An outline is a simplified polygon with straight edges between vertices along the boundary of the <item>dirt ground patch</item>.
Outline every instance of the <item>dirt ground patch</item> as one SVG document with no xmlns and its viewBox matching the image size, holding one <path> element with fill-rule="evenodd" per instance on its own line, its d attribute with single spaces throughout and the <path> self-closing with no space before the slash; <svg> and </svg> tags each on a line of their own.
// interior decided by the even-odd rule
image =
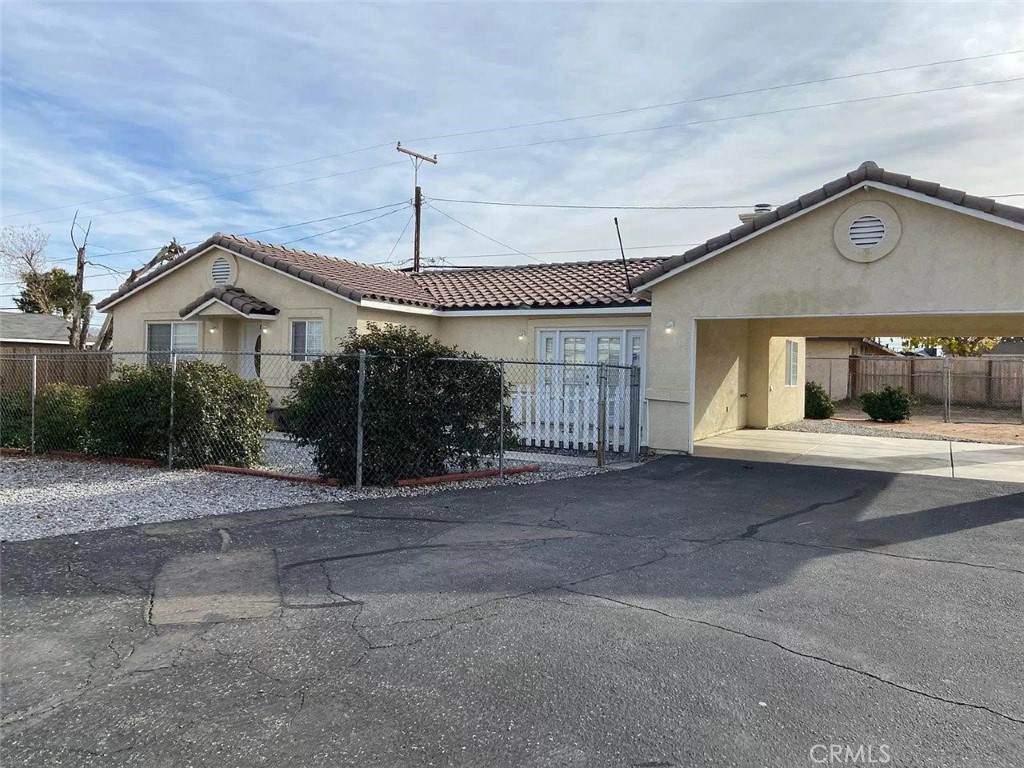
<svg viewBox="0 0 1024 768">
<path fill-rule="evenodd" d="M 800 424 L 809 425 L 828 425 L 820 431 L 840 432 L 846 427 L 852 427 L 855 434 L 864 434 L 863 430 L 873 430 L 884 435 L 911 437 L 934 436 L 941 439 L 1008 444 L 1024 444 L 1024 423 L 943 422 L 940 415 L 925 414 L 915 415 L 907 422 L 893 424 L 870 421 L 855 403 L 837 403 L 836 415 L 825 422 L 804 419 Z"/>
</svg>

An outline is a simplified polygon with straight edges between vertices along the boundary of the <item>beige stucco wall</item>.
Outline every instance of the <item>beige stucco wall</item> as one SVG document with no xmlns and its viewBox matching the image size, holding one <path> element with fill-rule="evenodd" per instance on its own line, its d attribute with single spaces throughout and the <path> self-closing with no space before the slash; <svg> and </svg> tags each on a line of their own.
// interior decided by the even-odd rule
<svg viewBox="0 0 1024 768">
<path fill-rule="evenodd" d="M 833 400 L 843 400 L 849 396 L 849 355 L 861 354 L 861 342 L 855 339 L 808 338 L 806 348 L 806 380 L 820 384 Z"/>
<path fill-rule="evenodd" d="M 743 427 L 747 422 L 747 403 L 748 351 L 750 322 L 745 320 L 698 322 L 699 343 L 696 360 L 696 390 L 694 422 L 694 432 L 698 439 Z"/>
<path fill-rule="evenodd" d="M 579 329 L 593 330 L 646 329 L 648 325 L 648 315 L 600 315 L 582 316 L 562 313 L 536 314 L 519 316 L 444 317 L 440 330 L 440 337 L 443 342 L 455 345 L 466 351 L 479 353 L 491 357 L 509 360 L 537 360 L 537 336 L 541 331 Z"/>
<path fill-rule="evenodd" d="M 664 450 L 688 450 L 692 402 L 705 391 L 691 392 L 692 361 L 705 355 L 692 347 L 696 319 L 759 318 L 749 330 L 750 350 L 767 344 L 767 350 L 748 359 L 747 423 L 761 427 L 800 417 L 803 389 L 774 386 L 779 374 L 784 375 L 784 338 L 805 336 L 1024 335 L 1024 232 L 948 209 L 883 191 L 865 190 L 840 198 L 715 256 L 653 286 L 647 393 L 650 400 L 651 446 Z M 838 220 L 851 205 L 864 201 L 888 204 L 897 214 L 902 233 L 892 252 L 877 261 L 862 264 L 842 257 L 832 234 Z M 703 404 L 693 409 L 694 424 L 709 408 Z"/>
</svg>

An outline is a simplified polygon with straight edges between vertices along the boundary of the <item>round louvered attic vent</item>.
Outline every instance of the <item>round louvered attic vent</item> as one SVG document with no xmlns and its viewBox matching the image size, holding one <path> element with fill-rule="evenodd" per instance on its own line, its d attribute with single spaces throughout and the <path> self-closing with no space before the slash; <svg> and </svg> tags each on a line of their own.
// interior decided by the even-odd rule
<svg viewBox="0 0 1024 768">
<path fill-rule="evenodd" d="M 857 218 L 849 225 L 849 240 L 855 245 L 861 248 L 871 248 L 877 245 L 884 239 L 886 232 L 886 225 L 879 217 L 872 215 L 865 215 Z"/>
<path fill-rule="evenodd" d="M 211 268 L 211 274 L 214 284 L 219 285 L 224 285 L 229 282 L 231 275 L 231 266 L 228 260 L 223 257 L 219 257 L 213 261 Z"/>
</svg>

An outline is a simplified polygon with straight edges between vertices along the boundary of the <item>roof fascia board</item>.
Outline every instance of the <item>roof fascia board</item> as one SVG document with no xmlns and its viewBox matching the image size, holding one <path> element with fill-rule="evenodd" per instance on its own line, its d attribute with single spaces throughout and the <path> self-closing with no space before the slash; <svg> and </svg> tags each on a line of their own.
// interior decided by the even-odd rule
<svg viewBox="0 0 1024 768">
<path fill-rule="evenodd" d="M 651 311 L 651 306 L 605 307 L 563 307 L 516 309 L 474 309 L 446 310 L 430 309 L 375 300 L 363 299 L 359 306 L 363 308 L 440 317 L 530 317 L 560 315 L 648 315 Z"/>
<path fill-rule="evenodd" d="M 360 307 L 368 309 L 403 312 L 405 313 L 432 316 L 437 316 L 441 314 L 437 309 L 397 303 L 363 298 L 359 303 Z"/>
<path fill-rule="evenodd" d="M 649 315 L 652 307 L 646 306 L 608 307 L 581 307 L 577 308 L 560 306 L 548 308 L 485 310 L 453 310 L 441 312 L 442 317 L 548 317 L 562 315 Z"/>
<path fill-rule="evenodd" d="M 69 346 L 71 342 L 64 340 L 49 340 L 25 338 L 12 338 L 0 337 L 0 343 L 24 343 L 31 344 L 54 345 L 60 345 Z"/>
<path fill-rule="evenodd" d="M 1024 232 L 1024 224 L 1015 222 L 960 205 L 953 204 L 927 195 L 874 181 L 864 181 L 818 203 L 726 245 L 702 258 L 679 266 L 647 282 L 634 287 L 633 293 L 648 289 L 669 278 L 690 268 L 707 262 L 715 257 L 764 233 L 795 220 L 804 215 L 862 189 L 871 188 L 927 203 L 952 211 L 968 215 Z"/>
<path fill-rule="evenodd" d="M 905 317 L 923 317 L 965 315 L 999 315 L 1020 316 L 1024 319 L 1024 311 L 1003 309 L 985 310 L 944 309 L 946 310 L 931 310 L 924 312 L 915 310 L 876 312 L 858 312 L 854 314 L 844 313 L 801 313 L 750 315 L 703 315 L 696 318 L 698 320 L 733 320 L 748 319 L 752 320 L 799 319 L 809 318 L 814 319 L 857 319 L 865 317 Z M 823 338 L 821 337 L 807 337 L 811 338 Z"/>
</svg>

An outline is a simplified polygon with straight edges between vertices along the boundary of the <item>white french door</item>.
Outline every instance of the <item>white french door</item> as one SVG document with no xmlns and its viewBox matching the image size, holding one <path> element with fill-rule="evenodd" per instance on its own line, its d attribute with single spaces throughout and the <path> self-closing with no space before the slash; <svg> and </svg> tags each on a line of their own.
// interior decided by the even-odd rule
<svg viewBox="0 0 1024 768">
<path fill-rule="evenodd" d="M 604 439 L 611 450 L 623 445 L 630 431 L 630 373 L 620 366 L 639 366 L 643 383 L 646 334 L 645 329 L 610 329 L 606 330 L 559 330 L 541 331 L 538 335 L 538 357 L 540 362 L 550 364 L 538 366 L 535 390 L 518 394 L 522 406 L 517 408 L 523 435 L 529 444 L 560 447 L 592 447 L 602 440 L 598 429 L 599 386 L 597 365 L 619 366 L 608 369 L 606 434 Z"/>
</svg>

